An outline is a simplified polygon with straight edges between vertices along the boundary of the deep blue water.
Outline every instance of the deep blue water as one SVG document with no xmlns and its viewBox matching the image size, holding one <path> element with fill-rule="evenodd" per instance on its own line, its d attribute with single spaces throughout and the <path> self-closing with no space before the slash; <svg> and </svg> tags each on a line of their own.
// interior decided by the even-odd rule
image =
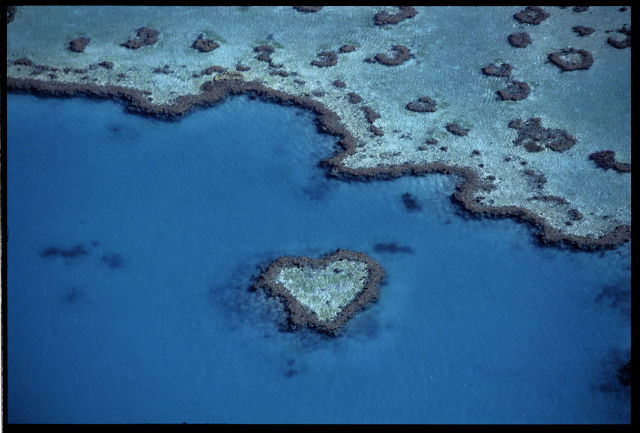
<svg viewBox="0 0 640 433">
<path fill-rule="evenodd" d="M 630 421 L 630 390 L 617 383 L 616 370 L 630 357 L 630 245 L 612 251 L 587 253 L 535 246 L 529 227 L 510 220 L 467 219 L 449 199 L 457 179 L 440 175 L 365 183 L 349 183 L 326 179 L 317 162 L 333 152 L 336 138 L 318 134 L 309 113 L 239 96 L 171 123 L 126 114 L 119 103 L 81 99 L 45 99 L 10 93 L 7 103 L 8 282 L 7 286 L 8 422 L 195 422 L 622 423 Z M 262 293 L 246 290 L 259 269 L 280 255 L 318 256 L 340 247 L 368 253 L 388 271 L 378 302 L 352 319 L 341 336 L 332 339 L 307 330 L 282 333 L 283 309 Z M 417 197 L 423 211 L 407 211 L 400 196 L 407 191 Z M 376 252 L 374 244 L 393 242 L 414 252 Z"/>
</svg>

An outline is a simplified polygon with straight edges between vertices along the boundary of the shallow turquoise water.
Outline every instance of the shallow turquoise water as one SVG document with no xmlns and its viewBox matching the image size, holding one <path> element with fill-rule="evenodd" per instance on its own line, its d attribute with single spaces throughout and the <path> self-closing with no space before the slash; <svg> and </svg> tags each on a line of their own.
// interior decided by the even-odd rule
<svg viewBox="0 0 640 433">
<path fill-rule="evenodd" d="M 171 123 L 129 115 L 115 102 L 78 99 L 45 99 L 10 93 L 7 103 L 7 201 L 8 235 L 7 279 L 8 422 L 180 422 L 621 423 L 630 422 L 630 390 L 617 383 L 616 370 L 630 357 L 630 245 L 612 251 L 589 253 L 537 247 L 528 227 L 510 220 L 468 219 L 449 199 L 457 179 L 440 175 L 363 183 L 349 183 L 326 179 L 317 161 L 333 153 L 335 138 L 317 134 L 311 114 L 239 96 Z M 339 338 L 328 338 L 306 330 L 282 332 L 282 307 L 247 288 L 261 267 L 282 254 L 317 256 L 340 247 L 365 252 L 380 262 L 388 273 L 378 302 L 354 318 Z M 81 244 L 87 254 L 71 257 L 41 254 L 51 247 L 66 250 Z M 413 253 L 376 252 L 375 244 L 392 242 L 413 249 Z M 408 191 L 422 204 L 421 212 L 408 212 L 400 197 Z"/>
</svg>

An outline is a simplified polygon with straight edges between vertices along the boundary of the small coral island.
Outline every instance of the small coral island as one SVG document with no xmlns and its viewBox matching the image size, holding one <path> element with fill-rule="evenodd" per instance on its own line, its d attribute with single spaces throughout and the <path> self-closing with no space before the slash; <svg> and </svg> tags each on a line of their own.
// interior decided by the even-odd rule
<svg viewBox="0 0 640 433">
<path fill-rule="evenodd" d="M 289 316 L 290 325 L 294 328 L 307 326 L 328 334 L 337 334 L 345 323 L 358 311 L 377 298 L 380 284 L 386 275 L 382 266 L 364 253 L 339 249 L 332 253 L 318 259 L 303 257 L 281 257 L 270 264 L 253 285 L 254 289 L 263 289 L 275 296 L 282 298 Z"/>
</svg>

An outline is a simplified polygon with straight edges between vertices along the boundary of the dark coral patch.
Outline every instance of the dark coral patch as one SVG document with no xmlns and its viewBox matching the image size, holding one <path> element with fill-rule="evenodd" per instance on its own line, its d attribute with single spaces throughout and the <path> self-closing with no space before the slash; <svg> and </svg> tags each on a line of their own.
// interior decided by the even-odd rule
<svg viewBox="0 0 640 433">
<path fill-rule="evenodd" d="M 288 77 L 294 74 L 292 73 L 290 73 L 283 70 L 273 70 L 268 73 L 271 75 L 283 77 Z"/>
<path fill-rule="evenodd" d="M 344 88 L 346 87 L 346 83 L 340 80 L 335 80 L 332 85 L 338 88 Z"/>
<path fill-rule="evenodd" d="M 397 24 L 407 19 L 414 17 L 417 13 L 414 7 L 408 6 L 398 6 L 399 11 L 393 14 L 388 12 L 384 10 L 379 12 L 375 14 L 374 19 L 374 24 L 381 26 L 393 24 Z"/>
<path fill-rule="evenodd" d="M 570 209 L 568 211 L 569 218 L 573 221 L 578 221 L 583 219 L 583 214 L 578 210 L 574 208 Z"/>
<path fill-rule="evenodd" d="M 584 37 L 589 35 L 596 31 L 594 29 L 590 27 L 578 25 L 579 26 L 575 26 L 572 28 L 574 32 L 576 32 L 579 36 Z"/>
<path fill-rule="evenodd" d="M 204 39 L 204 35 L 200 34 L 196 40 L 192 43 L 192 48 L 196 49 L 201 52 L 209 52 L 219 47 L 218 43 L 211 39 Z"/>
<path fill-rule="evenodd" d="M 488 76 L 505 77 L 509 77 L 512 70 L 512 66 L 508 63 L 504 63 L 499 66 L 493 63 L 492 63 L 482 68 L 482 73 Z"/>
<path fill-rule="evenodd" d="M 83 52 L 85 47 L 89 44 L 90 40 L 90 38 L 81 37 L 73 40 L 69 42 L 69 48 L 71 51 L 78 52 Z"/>
<path fill-rule="evenodd" d="M 400 253 L 413 254 L 414 250 L 409 246 L 398 245 L 396 242 L 392 242 L 390 243 L 378 243 L 374 245 L 374 251 L 380 253 L 387 253 L 396 254 Z"/>
<path fill-rule="evenodd" d="M 584 12 L 585 12 L 590 8 L 587 6 L 575 6 L 572 8 L 573 12 L 579 13 Z"/>
<path fill-rule="evenodd" d="M 409 102 L 405 107 L 408 110 L 416 112 L 436 112 L 436 101 L 429 97 L 419 97 L 416 101 Z"/>
<path fill-rule="evenodd" d="M 541 151 L 543 147 L 559 152 L 566 151 L 575 145 L 576 139 L 565 131 L 561 129 L 553 128 L 543 128 L 540 118 L 531 118 L 524 122 L 520 119 L 516 119 L 509 122 L 508 127 L 518 131 L 518 135 L 513 142 L 516 145 L 523 145 L 528 152 L 536 152 Z"/>
<path fill-rule="evenodd" d="M 508 41 L 511 46 L 518 48 L 524 48 L 528 46 L 532 42 L 531 38 L 529 34 L 525 32 L 519 32 L 521 33 L 516 33 L 508 35 Z"/>
<path fill-rule="evenodd" d="M 580 49 L 569 48 L 551 53 L 548 56 L 549 60 L 557 66 L 563 71 L 571 71 L 583 69 L 585 70 L 590 68 L 593 63 L 593 56 L 586 50 Z"/>
<path fill-rule="evenodd" d="M 146 27 L 142 27 L 136 30 L 136 38 L 127 41 L 121 44 L 123 46 L 130 49 L 137 49 L 149 45 L 156 43 L 158 39 L 159 31 Z"/>
<path fill-rule="evenodd" d="M 154 73 L 157 73 L 170 74 L 174 72 L 170 69 L 168 64 L 165 64 L 162 68 L 158 67 L 153 70 Z"/>
<path fill-rule="evenodd" d="M 422 207 L 415 196 L 407 192 L 405 192 L 402 196 L 402 200 L 405 207 L 408 211 L 421 211 Z"/>
<path fill-rule="evenodd" d="M 338 58 L 336 53 L 333 51 L 324 51 L 317 54 L 317 59 L 312 61 L 311 64 L 318 67 L 327 67 L 336 66 Z"/>
<path fill-rule="evenodd" d="M 498 99 L 502 100 L 506 100 L 517 101 L 524 99 L 528 96 L 530 92 L 530 88 L 528 84 L 524 82 L 516 81 L 511 81 L 505 89 L 498 90 Z"/>
<path fill-rule="evenodd" d="M 381 116 L 370 107 L 368 106 L 363 106 L 362 109 L 364 112 L 368 123 L 372 124 L 375 120 L 381 117 Z"/>
<path fill-rule="evenodd" d="M 412 56 L 409 49 L 405 46 L 401 45 L 394 45 L 391 50 L 395 52 L 394 56 L 391 57 L 384 53 L 379 53 L 375 55 L 375 60 L 380 63 L 387 66 L 394 66 L 399 65 L 405 62 Z"/>
<path fill-rule="evenodd" d="M 262 45 L 260 46 L 256 46 L 253 50 L 259 54 L 256 57 L 257 60 L 262 61 L 268 63 L 269 66 L 273 68 L 280 68 L 284 66 L 281 64 L 275 65 L 270 55 L 276 50 L 273 46 L 269 45 Z"/>
<path fill-rule="evenodd" d="M 13 63 L 16 65 L 32 66 L 34 65 L 32 61 L 29 59 L 25 57 L 21 57 L 21 58 L 15 60 Z"/>
<path fill-rule="evenodd" d="M 221 73 L 226 71 L 227 69 L 223 67 L 215 65 L 207 68 L 202 71 L 201 72 L 202 75 L 211 75 L 214 73 Z"/>
<path fill-rule="evenodd" d="M 616 375 L 619 382 L 622 386 L 629 387 L 631 386 L 631 359 L 629 361 L 618 369 Z"/>
<path fill-rule="evenodd" d="M 339 52 L 342 53 L 347 53 L 355 51 L 355 46 L 350 44 L 344 44 L 339 48 Z"/>
<path fill-rule="evenodd" d="M 469 129 L 464 128 L 460 125 L 457 123 L 449 123 L 444 127 L 448 130 L 447 131 L 454 135 L 459 136 L 464 136 L 468 135 Z"/>
<path fill-rule="evenodd" d="M 125 262 L 121 254 L 105 254 L 101 259 L 102 261 L 112 269 L 118 269 L 124 267 L 125 263 Z"/>
<path fill-rule="evenodd" d="M 349 102 L 353 104 L 357 104 L 361 102 L 362 101 L 362 97 L 356 93 L 352 92 L 350 93 L 348 93 L 349 101 Z"/>
<path fill-rule="evenodd" d="M 623 163 L 616 161 L 615 156 L 615 152 L 610 150 L 595 152 L 589 155 L 589 159 L 594 161 L 598 167 L 602 168 L 606 170 L 612 169 L 620 173 L 624 173 L 631 172 L 631 164 L 627 163 Z"/>
<path fill-rule="evenodd" d="M 373 133 L 373 136 L 384 136 L 384 134 L 383 130 L 373 125 L 370 125 L 369 130 L 369 131 Z"/>
<path fill-rule="evenodd" d="M 45 250 L 41 253 L 41 257 L 46 258 L 57 256 L 60 256 L 66 258 L 75 258 L 89 254 L 88 252 L 82 244 L 78 244 L 70 249 L 66 250 L 56 247 L 51 247 Z"/>
<path fill-rule="evenodd" d="M 313 13 L 317 12 L 323 8 L 322 6 L 293 6 L 294 9 L 300 12 L 307 13 Z"/>
<path fill-rule="evenodd" d="M 543 9 L 537 6 L 529 6 L 516 14 L 514 14 L 514 18 L 521 23 L 523 23 L 535 25 L 539 24 L 551 15 Z"/>
<path fill-rule="evenodd" d="M 535 189 L 542 189 L 547 182 L 546 177 L 541 173 L 537 173 L 530 169 L 523 170 L 523 175 L 527 176 L 527 179 L 529 186 Z"/>
<path fill-rule="evenodd" d="M 612 37 L 607 38 L 607 43 L 612 46 L 619 49 L 623 49 L 631 46 L 631 31 L 624 26 L 616 31 L 627 36 L 622 40 Z"/>
</svg>

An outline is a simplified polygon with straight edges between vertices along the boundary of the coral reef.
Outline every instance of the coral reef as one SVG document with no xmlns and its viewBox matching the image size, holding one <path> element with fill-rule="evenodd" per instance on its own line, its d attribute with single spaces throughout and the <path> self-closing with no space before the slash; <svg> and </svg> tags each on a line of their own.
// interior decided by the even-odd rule
<svg viewBox="0 0 640 433">
<path fill-rule="evenodd" d="M 519 32 L 521 33 L 516 33 L 508 35 L 508 41 L 511 46 L 518 48 L 524 48 L 528 46 L 532 42 L 531 38 L 529 34 L 525 32 Z"/>
<path fill-rule="evenodd" d="M 394 45 L 391 50 L 395 52 L 394 57 L 390 57 L 384 53 L 379 53 L 375 55 L 375 59 L 377 62 L 387 66 L 394 66 L 399 65 L 405 62 L 412 56 L 409 49 L 405 46 L 401 45 Z"/>
<path fill-rule="evenodd" d="M 539 24 L 550 16 L 550 14 L 541 8 L 537 6 L 528 6 L 518 13 L 514 14 L 514 18 L 519 22 L 528 24 L 537 25 Z"/>
<path fill-rule="evenodd" d="M 512 70 L 512 66 L 507 63 L 503 63 L 499 66 L 493 63 L 492 63 L 482 68 L 482 73 L 487 76 L 504 77 L 509 77 Z"/>
<path fill-rule="evenodd" d="M 191 47 L 198 50 L 200 52 L 209 52 L 214 50 L 220 46 L 212 39 L 204 39 L 204 35 L 200 34 L 196 40 L 193 43 Z"/>
<path fill-rule="evenodd" d="M 540 118 L 531 118 L 524 122 L 520 119 L 516 119 L 509 122 L 508 127 L 517 130 L 518 135 L 513 142 L 516 145 L 523 145 L 528 152 L 538 152 L 544 150 L 545 147 L 558 152 L 566 151 L 575 145 L 576 139 L 565 131 L 561 129 L 553 128 L 543 128 Z"/>
<path fill-rule="evenodd" d="M 280 297 L 284 301 L 291 328 L 306 326 L 331 335 L 336 335 L 350 318 L 359 310 L 365 308 L 368 303 L 377 299 L 379 287 L 385 275 L 384 270 L 381 265 L 363 253 L 339 249 L 319 259 L 304 257 L 280 257 L 268 266 L 253 285 L 253 289 L 263 289 L 272 295 Z"/>
<path fill-rule="evenodd" d="M 594 161 L 598 167 L 602 168 L 606 170 L 612 169 L 620 173 L 626 173 L 631 172 L 631 164 L 627 163 L 623 163 L 616 161 L 615 152 L 610 150 L 595 152 L 589 155 L 589 159 Z"/>
<path fill-rule="evenodd" d="M 336 53 L 333 51 L 323 51 L 317 54 L 317 59 L 312 61 L 311 64 L 318 67 L 325 67 L 336 66 L 338 58 Z"/>
<path fill-rule="evenodd" d="M 81 37 L 70 41 L 69 45 L 69 49 L 74 52 L 83 52 L 85 47 L 89 44 L 90 40 L 90 38 Z"/>
<path fill-rule="evenodd" d="M 568 48 L 548 54 L 548 59 L 554 64 L 560 68 L 563 72 L 584 69 L 589 69 L 593 63 L 593 57 L 589 51 L 581 49 Z"/>
<path fill-rule="evenodd" d="M 468 133 L 469 129 L 464 128 L 457 123 L 450 123 L 444 126 L 446 127 L 447 131 L 454 135 L 459 136 L 466 136 Z"/>
<path fill-rule="evenodd" d="M 432 98 L 424 96 L 419 98 L 415 101 L 410 102 L 404 107 L 408 110 L 416 112 L 435 112 L 437 103 Z"/>
<path fill-rule="evenodd" d="M 144 46 L 152 45 L 158 41 L 159 31 L 146 27 L 142 27 L 136 30 L 136 38 L 130 39 L 120 45 L 130 49 L 138 49 Z"/>
<path fill-rule="evenodd" d="M 374 24 L 381 26 L 388 25 L 397 24 L 407 19 L 414 17 L 417 13 L 414 7 L 400 6 L 398 8 L 398 13 L 392 14 L 384 10 L 376 13 L 374 17 Z"/>
<path fill-rule="evenodd" d="M 524 82 L 516 81 L 511 81 L 506 88 L 497 91 L 498 95 L 498 99 L 502 100 L 506 100 L 517 101 L 524 99 L 528 96 L 530 92 L 530 88 L 528 84 Z"/>
</svg>

